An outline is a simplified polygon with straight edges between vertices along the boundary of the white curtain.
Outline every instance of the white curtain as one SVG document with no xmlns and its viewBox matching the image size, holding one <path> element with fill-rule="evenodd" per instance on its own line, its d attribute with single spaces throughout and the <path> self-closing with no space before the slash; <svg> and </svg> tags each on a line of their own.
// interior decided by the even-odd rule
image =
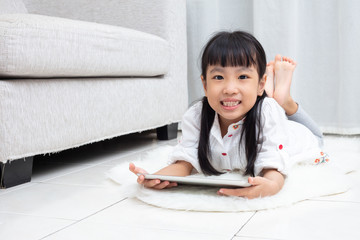
<svg viewBox="0 0 360 240">
<path fill-rule="evenodd" d="M 313 118 L 325 133 L 346 134 L 360 134 L 360 100 L 358 93 L 360 86 L 360 1 L 353 0 L 218 0 L 187 0 L 188 19 L 188 78 L 190 103 L 204 95 L 200 79 L 200 52 L 203 46 L 214 32 L 222 30 L 243 30 L 253 33 L 262 44 L 267 54 L 268 61 L 274 58 L 277 53 L 294 58 L 298 63 L 293 79 L 292 88 L 292 94 L 294 98 Z"/>
</svg>

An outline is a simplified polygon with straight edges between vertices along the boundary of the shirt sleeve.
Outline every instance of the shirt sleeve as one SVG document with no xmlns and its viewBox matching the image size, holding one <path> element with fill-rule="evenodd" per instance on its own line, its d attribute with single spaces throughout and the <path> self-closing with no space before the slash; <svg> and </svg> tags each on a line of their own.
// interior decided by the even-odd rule
<svg viewBox="0 0 360 240">
<path fill-rule="evenodd" d="M 288 121 L 284 110 L 276 103 L 274 99 L 266 98 L 263 103 L 261 115 L 262 132 L 259 139 L 260 143 L 262 142 L 262 145 L 254 166 L 254 170 L 255 176 L 259 175 L 263 169 L 275 169 L 280 172 L 284 175 L 287 175 L 287 169 L 286 165 L 289 161 L 289 155 L 287 152 L 288 135 L 286 131 L 287 126 L 286 121 Z"/>
<path fill-rule="evenodd" d="M 198 149 L 200 129 L 202 102 L 200 102 L 189 108 L 187 112 L 184 115 L 181 123 L 182 135 L 181 140 L 170 155 L 168 164 L 172 164 L 180 160 L 188 162 L 199 172 L 201 172 L 201 170 L 198 159 Z"/>
</svg>

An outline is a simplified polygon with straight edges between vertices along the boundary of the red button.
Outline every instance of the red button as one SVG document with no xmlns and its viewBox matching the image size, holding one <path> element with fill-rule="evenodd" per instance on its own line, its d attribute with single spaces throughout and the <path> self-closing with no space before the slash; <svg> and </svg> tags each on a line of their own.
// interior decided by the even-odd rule
<svg viewBox="0 0 360 240">
<path fill-rule="evenodd" d="M 229 135 L 228 136 L 228 137 L 232 137 L 234 135 L 231 134 Z"/>
<path fill-rule="evenodd" d="M 282 150 L 283 149 L 283 145 L 281 143 L 279 146 L 279 150 Z"/>
<path fill-rule="evenodd" d="M 226 153 L 222 153 L 223 156 L 227 156 L 227 154 Z"/>
</svg>

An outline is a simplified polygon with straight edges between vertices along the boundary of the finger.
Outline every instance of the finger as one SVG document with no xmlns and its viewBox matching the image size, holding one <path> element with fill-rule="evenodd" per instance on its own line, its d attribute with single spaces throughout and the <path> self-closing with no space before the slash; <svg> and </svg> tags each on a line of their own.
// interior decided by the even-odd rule
<svg viewBox="0 0 360 240">
<path fill-rule="evenodd" d="M 153 188 L 157 185 L 161 183 L 162 182 L 158 179 L 153 179 L 155 180 L 148 180 L 144 181 L 144 186 L 148 188 Z"/>
<path fill-rule="evenodd" d="M 178 186 L 179 185 L 175 182 L 171 182 L 167 187 L 166 185 L 166 188 L 170 188 Z"/>
<path fill-rule="evenodd" d="M 129 163 L 129 170 L 134 173 L 136 174 L 135 171 L 135 165 L 133 163 Z"/>
<path fill-rule="evenodd" d="M 144 184 L 145 182 L 145 177 L 143 175 L 139 175 L 141 176 L 138 176 L 137 182 L 140 184 Z"/>
<path fill-rule="evenodd" d="M 147 173 L 144 169 L 137 167 L 132 163 L 129 163 L 129 170 L 135 174 L 136 174 L 136 175 L 140 173 L 143 174 L 147 174 Z"/>
<path fill-rule="evenodd" d="M 158 189 L 158 190 L 166 188 L 170 183 L 169 181 L 165 181 L 161 182 L 161 183 L 156 185 L 152 188 L 157 189 Z"/>
<path fill-rule="evenodd" d="M 243 197 L 248 195 L 249 189 L 250 188 L 251 188 L 250 186 L 249 188 L 245 188 L 231 189 L 227 189 L 223 188 L 218 191 L 219 196 L 220 195 L 229 196 L 234 196 Z"/>
</svg>

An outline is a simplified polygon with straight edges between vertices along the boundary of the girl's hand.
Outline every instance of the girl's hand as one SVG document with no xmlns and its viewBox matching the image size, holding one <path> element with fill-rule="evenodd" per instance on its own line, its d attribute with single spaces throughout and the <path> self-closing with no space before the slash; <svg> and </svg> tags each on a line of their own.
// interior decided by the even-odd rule
<svg viewBox="0 0 360 240">
<path fill-rule="evenodd" d="M 165 181 L 161 182 L 159 179 L 151 180 L 146 180 L 144 176 L 147 173 L 144 169 L 137 167 L 132 163 L 130 163 L 129 166 L 129 170 L 138 176 L 137 182 L 140 184 L 144 185 L 145 187 L 157 189 L 171 188 L 172 187 L 177 186 L 177 183 L 170 183 L 169 181 Z"/>
<path fill-rule="evenodd" d="M 280 191 L 284 183 L 284 179 L 283 175 L 275 170 L 266 170 L 263 177 L 248 177 L 248 181 L 252 186 L 244 188 L 234 189 L 220 189 L 218 192 L 219 195 L 244 197 L 250 199 L 274 195 Z"/>
</svg>

